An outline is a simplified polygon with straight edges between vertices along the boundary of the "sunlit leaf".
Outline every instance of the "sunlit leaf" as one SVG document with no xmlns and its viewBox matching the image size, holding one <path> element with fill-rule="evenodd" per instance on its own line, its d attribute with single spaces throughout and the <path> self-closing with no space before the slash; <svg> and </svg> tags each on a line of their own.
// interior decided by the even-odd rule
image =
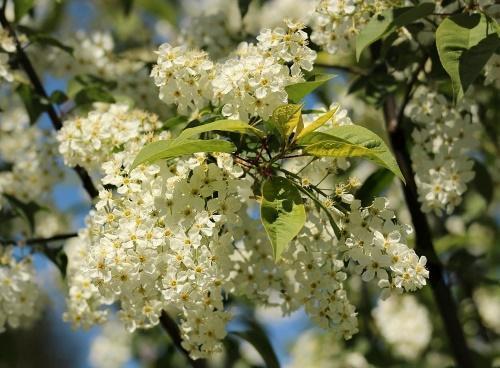
<svg viewBox="0 0 500 368">
<path fill-rule="evenodd" d="M 130 169 L 131 170 L 143 163 L 149 163 L 149 164 L 161 159 L 167 159 L 195 153 L 206 152 L 223 152 L 230 153 L 235 151 L 236 147 L 231 142 L 214 139 L 210 140 L 187 139 L 182 141 L 168 140 L 164 140 L 153 142 L 143 147 L 136 157 Z"/>
<path fill-rule="evenodd" d="M 440 60 L 444 68 L 452 80 L 454 94 L 459 100 L 463 95 L 468 87 L 472 84 L 496 49 L 500 47 L 500 39 L 495 28 L 491 24 L 486 16 L 482 14 L 466 14 L 462 13 L 447 17 L 439 26 L 436 32 L 436 44 Z"/>
<path fill-rule="evenodd" d="M 258 129 L 249 125 L 249 124 L 243 121 L 235 120 L 219 120 L 214 122 L 202 125 L 192 128 L 185 129 L 176 139 L 178 140 L 185 139 L 193 137 L 202 133 L 213 131 L 219 131 L 234 132 L 242 134 L 253 134 L 257 136 L 261 137 L 265 134 Z"/>
<path fill-rule="evenodd" d="M 394 157 L 390 149 L 378 135 L 371 131 L 363 127 L 356 125 L 346 125 L 332 128 L 324 132 L 314 132 L 307 135 L 297 142 L 303 146 L 304 152 L 313 156 L 322 157 L 358 157 L 370 160 L 388 169 L 404 181 L 404 178 Z"/>
<path fill-rule="evenodd" d="M 272 246 L 275 260 L 279 260 L 282 254 L 288 247 L 290 242 L 300 231 L 304 225 L 306 218 L 305 208 L 299 191 L 292 182 L 285 178 L 281 177 L 274 177 L 265 181 L 262 187 L 262 198 L 260 210 L 261 219 Z"/>
<path fill-rule="evenodd" d="M 330 80 L 336 76 L 332 74 L 320 74 L 315 76 L 313 80 L 298 83 L 287 86 L 285 89 L 288 95 L 288 99 L 293 102 L 298 103 L 306 96 Z"/>
</svg>

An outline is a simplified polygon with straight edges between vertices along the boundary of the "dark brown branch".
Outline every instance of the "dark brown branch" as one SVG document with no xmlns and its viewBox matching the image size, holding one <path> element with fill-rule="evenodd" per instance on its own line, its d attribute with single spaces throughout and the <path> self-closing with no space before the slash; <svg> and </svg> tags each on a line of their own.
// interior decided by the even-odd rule
<svg viewBox="0 0 500 368">
<path fill-rule="evenodd" d="M 160 318 L 160 323 L 171 339 L 176 348 L 183 354 L 191 367 L 196 368 L 207 368 L 206 360 L 202 359 L 194 360 L 190 357 L 188 351 L 182 347 L 182 340 L 179 328 L 174 320 L 170 317 L 166 311 L 162 311 Z"/>
<path fill-rule="evenodd" d="M 45 245 L 49 243 L 62 240 L 65 240 L 79 236 L 77 233 L 66 233 L 64 234 L 59 234 L 51 237 L 45 238 L 41 237 L 24 239 L 15 240 L 11 239 L 0 239 L 0 245 L 6 246 L 7 245 Z"/>
<path fill-rule="evenodd" d="M 411 160 L 405 142 L 405 136 L 398 118 L 397 110 L 394 96 L 390 95 L 384 103 L 384 114 L 390 137 L 395 156 L 407 183 L 403 188 L 405 199 L 410 212 L 416 236 L 416 250 L 419 254 L 427 257 L 428 261 L 427 265 L 430 273 L 429 282 L 436 301 L 457 367 L 462 368 L 468 368 L 474 366 L 461 324 L 458 318 L 458 312 L 456 303 L 451 293 L 450 287 L 445 280 L 445 272 L 443 266 L 438 257 L 433 244 L 432 234 L 426 216 L 422 211 L 418 199 L 417 189 L 411 164 Z"/>
<path fill-rule="evenodd" d="M 366 71 L 358 67 L 354 66 L 350 66 L 332 65 L 320 63 L 315 63 L 314 66 L 318 67 L 334 69 L 342 70 L 351 74 L 357 75 L 361 75 L 363 76 L 368 74 Z"/>
<path fill-rule="evenodd" d="M 4 14 L 3 7 L 0 13 L 0 23 L 4 29 L 8 31 L 11 37 L 13 38 L 16 45 L 16 54 L 20 65 L 28 77 L 36 93 L 45 100 L 49 100 L 49 98 L 44 87 L 33 66 L 29 58 L 25 52 L 14 30 Z M 92 181 L 90 176 L 85 169 L 77 165 L 74 169 L 81 181 L 85 190 L 92 199 L 96 198 L 98 196 L 98 192 Z M 55 130 L 58 130 L 62 128 L 62 122 L 57 112 L 52 104 L 48 102 L 46 109 L 48 115 Z"/>
</svg>

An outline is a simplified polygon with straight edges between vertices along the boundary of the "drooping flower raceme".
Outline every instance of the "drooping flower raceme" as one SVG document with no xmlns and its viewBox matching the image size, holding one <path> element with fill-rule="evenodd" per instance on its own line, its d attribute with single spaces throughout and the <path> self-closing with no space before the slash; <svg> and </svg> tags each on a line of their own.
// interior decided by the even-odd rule
<svg viewBox="0 0 500 368">
<path fill-rule="evenodd" d="M 388 204 L 386 198 L 376 198 L 371 206 L 363 207 L 358 199 L 350 203 L 350 211 L 343 219 L 341 228 L 342 234 L 340 242 L 344 257 L 354 268 L 356 273 L 360 274 L 364 281 L 376 280 L 379 286 L 383 291 L 382 297 L 387 298 L 392 291 L 414 291 L 425 285 L 429 274 L 425 267 L 427 261 L 425 256 L 418 257 L 416 253 L 406 245 L 406 236 L 412 232 L 411 227 L 399 224 L 396 220 L 394 212 L 388 208 Z"/>
<path fill-rule="evenodd" d="M 207 106 L 212 97 L 211 81 L 213 78 L 214 64 L 209 58 L 207 53 L 203 51 L 189 50 L 185 45 L 174 47 L 169 44 L 162 44 L 157 52 L 158 56 L 158 60 L 151 73 L 155 83 L 159 88 L 160 93 L 159 98 L 168 104 L 176 104 L 179 114 L 188 115 L 190 112 L 200 110 Z"/>
<path fill-rule="evenodd" d="M 467 101 L 462 101 L 458 106 L 452 106 L 443 95 L 422 88 L 417 90 L 412 100 L 407 106 L 406 115 L 417 125 L 412 134 L 414 145 L 411 151 L 411 155 L 420 202 L 421 202 L 423 211 L 441 213 L 442 209 L 449 213 L 461 202 L 463 193 L 467 190 L 467 183 L 474 178 L 473 161 L 467 156 L 477 145 L 476 135 L 480 128 L 477 123 L 477 115 L 475 106 Z"/>
<path fill-rule="evenodd" d="M 58 166 L 56 160 L 56 152 L 57 148 L 56 141 L 52 132 L 40 129 L 35 125 L 30 126 L 27 114 L 21 109 L 15 108 L 4 114 L 0 123 L 0 159 L 4 162 L 12 165 L 10 170 L 0 172 L 0 193 L 14 196 L 18 199 L 25 202 L 35 201 L 39 203 L 48 203 L 51 189 L 62 176 L 62 171 Z M 0 209 L 5 200 L 4 196 L 0 195 Z"/>
<path fill-rule="evenodd" d="M 14 249 L 12 246 L 0 247 L 0 332 L 3 332 L 7 326 L 13 328 L 26 327 L 32 324 L 41 314 L 41 293 L 39 287 L 36 282 L 35 270 L 30 256 L 24 257 L 19 261 L 13 253 Z"/>
<path fill-rule="evenodd" d="M 414 296 L 408 295 L 390 298 L 384 301 L 379 301 L 378 305 L 372 312 L 377 327 L 396 355 L 408 360 L 415 360 L 424 350 L 429 344 L 432 334 L 432 325 L 429 314 L 425 306 L 419 304 Z"/>
<path fill-rule="evenodd" d="M 389 8 L 400 5 L 404 1 L 395 0 L 321 0 L 316 7 L 315 12 L 312 14 L 310 23 L 312 29 L 311 40 L 318 45 L 323 47 L 327 52 L 333 54 L 339 51 L 346 51 L 350 50 L 356 36 L 369 20 L 372 15 L 383 11 Z"/>
<path fill-rule="evenodd" d="M 139 110 L 131 110 L 127 105 L 113 104 L 94 104 L 95 108 L 85 117 L 77 117 L 65 121 L 63 127 L 58 133 L 57 138 L 60 143 L 59 150 L 63 157 L 66 165 L 73 166 L 79 165 L 89 170 L 97 170 L 102 163 L 110 159 L 114 150 L 121 149 L 120 147 L 126 143 L 134 141 L 140 143 L 144 143 L 144 137 L 158 129 L 161 125 L 156 115 Z"/>
<path fill-rule="evenodd" d="M 307 46 L 308 40 L 301 24 L 288 22 L 286 27 L 263 31 L 257 38 L 258 44 L 242 43 L 238 48 L 236 55 L 223 62 L 214 64 L 205 52 L 189 49 L 184 46 L 174 47 L 168 44 L 162 45 L 158 52 L 158 60 L 152 72 L 155 83 L 160 89 L 160 99 L 170 104 L 176 104 L 180 114 L 187 115 L 197 112 L 211 103 L 222 108 L 222 114 L 232 119 L 248 120 L 251 116 L 259 116 L 265 119 L 269 117 L 276 107 L 287 102 L 286 86 L 302 80 L 302 70 L 310 71 L 317 54 Z"/>
<path fill-rule="evenodd" d="M 92 367 L 97 368 L 122 368 L 132 357 L 132 337 L 119 321 L 111 320 L 103 325 L 101 334 L 96 337 L 92 342 L 89 354 L 89 361 Z"/>
<path fill-rule="evenodd" d="M 358 331 L 355 307 L 349 300 L 344 283 L 350 273 L 359 273 L 367 281 L 375 278 L 386 294 L 393 290 L 414 290 L 424 285 L 427 275 L 424 258 L 420 259 L 405 244 L 403 227 L 395 222 L 385 200 L 378 198 L 372 206 L 362 208 L 351 194 L 360 182 L 353 178 L 346 183 L 336 184 L 332 195 L 324 198 L 323 207 L 332 211 L 342 225 L 342 239 L 338 241 L 330 218 L 312 202 L 306 199 L 307 223 L 276 263 L 261 223 L 252 213 L 258 203 L 253 197 L 254 180 L 226 153 L 200 154 L 187 158 L 169 160 L 129 170 L 135 156 L 146 142 L 168 136 L 167 132 L 150 134 L 148 129 L 136 139 L 125 140 L 105 157 L 94 153 L 97 162 L 109 159 L 100 166 L 102 188 L 95 208 L 87 218 L 87 228 L 81 231 L 78 240 L 67 245 L 69 291 L 66 318 L 77 326 L 89 327 L 106 319 L 107 305 L 119 303 L 119 318 L 130 331 L 156 326 L 163 310 L 180 317 L 183 345 L 194 358 L 206 357 L 221 350 L 221 343 L 230 314 L 224 310 L 224 294 L 229 293 L 242 296 L 262 306 L 279 306 L 285 315 L 302 307 L 315 323 L 347 339 Z M 291 158 L 284 164 L 307 188 L 335 178 L 335 172 L 349 167 L 346 161 L 333 158 L 309 160 Z M 352 123 L 340 109 L 327 126 Z M 351 205 L 351 211 L 344 214 L 335 212 L 334 204 Z M 69 145 L 73 138 L 63 134 L 60 145 Z M 106 137 L 101 144 L 110 145 Z M 129 121 L 119 117 L 120 122 Z"/>
<path fill-rule="evenodd" d="M 496 88 L 500 88 L 500 55 L 494 53 L 491 57 L 487 64 L 485 66 L 485 84 L 489 85 L 490 84 L 494 85 Z"/>
<path fill-rule="evenodd" d="M 332 361 L 337 367 L 348 368 L 374 368 L 366 359 L 361 351 L 358 351 L 342 346 L 342 342 L 339 342 L 337 338 L 328 333 L 323 333 L 311 330 L 307 330 L 306 332 L 301 334 L 295 342 L 290 352 L 291 358 L 291 364 L 287 367 L 292 368 L 314 367 L 317 368 L 325 368 L 332 367 Z"/>
</svg>

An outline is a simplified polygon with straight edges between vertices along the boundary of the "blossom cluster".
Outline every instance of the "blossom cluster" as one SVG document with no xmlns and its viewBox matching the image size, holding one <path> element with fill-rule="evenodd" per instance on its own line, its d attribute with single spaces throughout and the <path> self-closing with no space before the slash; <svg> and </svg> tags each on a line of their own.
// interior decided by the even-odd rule
<svg viewBox="0 0 500 368">
<path fill-rule="evenodd" d="M 423 211 L 441 213 L 443 209 L 449 214 L 461 202 L 463 193 L 467 190 L 467 185 L 474 177 L 473 167 L 474 163 L 472 159 L 467 156 L 477 145 L 476 134 L 478 130 L 476 106 L 465 100 L 454 106 L 442 95 L 424 88 L 419 88 L 415 93 L 406 110 L 406 115 L 414 122 L 416 126 L 412 134 L 414 145 L 411 150 L 411 156 L 420 201 Z"/>
<path fill-rule="evenodd" d="M 35 201 L 39 203 L 49 201 L 51 189 L 56 182 L 62 178 L 62 170 L 56 163 L 57 151 L 56 141 L 53 134 L 49 131 L 41 129 L 34 125 L 30 127 L 28 115 L 20 108 L 15 108 L 4 114 L 0 127 L 0 157 L 3 162 L 12 165 L 10 170 L 0 172 L 0 194 L 6 194 L 14 196 L 18 199 L 25 202 Z M 0 208 L 4 197 L 0 197 Z"/>
<path fill-rule="evenodd" d="M 8 31 L 2 28 L 0 31 L 0 47 L 2 52 L 0 52 L 0 77 L 4 80 L 8 82 L 12 82 L 14 80 L 14 76 L 9 63 L 9 53 L 13 53 L 16 49 L 16 45 L 14 39 L 10 36 Z"/>
<path fill-rule="evenodd" d="M 423 305 L 419 304 L 414 296 L 410 295 L 394 297 L 384 301 L 379 301 L 378 305 L 372 312 L 376 325 L 382 335 L 396 355 L 407 360 L 416 360 L 429 344 L 432 336 L 432 325 L 428 311 Z"/>
<path fill-rule="evenodd" d="M 223 309 L 222 288 L 228 288 L 229 256 L 232 251 L 231 236 L 223 227 L 226 222 L 238 223 L 237 212 L 242 205 L 238 196 L 238 183 L 231 180 L 232 172 L 219 168 L 216 164 L 197 159 L 170 165 L 157 165 L 135 169 L 129 178 L 126 171 L 107 173 L 102 182 L 118 186 L 116 197 L 103 190 L 95 211 L 90 214 L 88 227 L 89 245 L 87 251 L 86 263 L 76 277 L 80 274 L 90 280 L 91 288 L 96 288 L 103 304 L 119 301 L 121 306 L 119 314 L 122 321 L 130 331 L 156 325 L 162 309 L 176 308 L 181 313 L 182 323 L 183 345 L 195 356 L 206 356 L 221 350 L 220 340 L 225 336 L 224 327 L 229 315 Z M 72 283 L 75 290 L 70 290 L 70 310 L 67 317 L 77 324 L 89 326 L 103 315 L 91 306 L 83 304 L 72 310 L 81 300 L 82 291 L 79 285 Z M 115 155 L 114 161 L 121 161 L 116 166 L 123 165 L 123 156 Z M 93 301 L 93 293 L 88 300 Z"/>
<path fill-rule="evenodd" d="M 120 104 L 104 104 L 96 103 L 93 110 L 85 117 L 76 116 L 65 121 L 63 126 L 56 136 L 59 143 L 59 152 L 64 158 L 65 164 L 69 166 L 79 165 L 89 170 L 100 169 L 100 165 L 110 159 L 115 151 L 128 142 L 145 143 L 144 138 L 153 133 L 162 126 L 156 115 L 147 113 L 141 110 L 131 109 L 128 105 Z"/>
<path fill-rule="evenodd" d="M 388 206 L 386 198 L 376 198 L 371 206 L 363 207 L 358 199 L 350 202 L 350 210 L 342 220 L 340 245 L 344 257 L 364 281 L 376 280 L 382 290 L 382 299 L 390 296 L 392 292 L 413 291 L 425 286 L 429 273 L 425 267 L 427 261 L 425 256 L 418 257 L 414 250 L 406 245 L 405 237 L 413 231 L 410 226 L 398 224 L 394 212 Z"/>
<path fill-rule="evenodd" d="M 132 337 L 119 321 L 114 320 L 110 320 L 102 326 L 102 331 L 92 342 L 89 354 L 89 361 L 92 367 L 97 368 L 121 368 L 132 358 Z"/>
<path fill-rule="evenodd" d="M 112 36 L 109 32 L 93 32 L 89 34 L 80 30 L 68 38 L 65 44 L 73 50 L 71 54 L 61 48 L 53 48 L 45 55 L 46 59 L 37 64 L 45 64 L 43 69 L 64 78 L 90 75 L 106 82 L 116 81 L 117 96 L 131 98 L 139 107 L 160 113 L 165 113 L 164 105 L 158 101 L 156 89 L 151 85 L 147 65 L 140 51 L 132 51 L 125 54 L 117 54 L 115 50 L 115 43 Z M 36 57 L 39 58 L 40 49 L 34 47 L 33 52 L 37 53 Z"/>
<path fill-rule="evenodd" d="M 335 186 L 333 194 L 324 200 L 324 207 L 332 211 L 342 225 L 342 238 L 338 242 L 328 216 L 311 201 L 306 199 L 308 218 L 303 229 L 284 253 L 280 262 L 276 262 L 261 223 L 252 213 L 258 204 L 251 189 L 255 183 L 252 176 L 246 175 L 229 154 L 199 154 L 192 157 L 161 162 L 147 166 L 142 165 L 130 171 L 132 161 L 145 142 L 168 136 L 167 132 L 159 133 L 149 125 L 147 129 L 138 128 L 137 119 L 126 129 L 118 129 L 123 123 L 127 128 L 129 120 L 118 114 L 111 114 L 99 146 L 107 147 L 107 157 L 92 149 L 83 155 L 100 164 L 102 187 L 97 202 L 87 219 L 87 226 L 77 239 L 67 244 L 69 293 L 66 319 L 78 326 L 88 327 L 106 320 L 108 311 L 104 306 L 117 303 L 121 306 L 118 315 L 129 331 L 157 325 L 163 309 L 180 317 L 183 345 L 194 358 L 206 357 L 221 350 L 221 339 L 226 335 L 225 326 L 232 316 L 224 308 L 224 295 L 228 293 L 243 296 L 259 305 L 280 307 L 284 315 L 303 307 L 314 323 L 348 339 L 358 331 L 355 306 L 349 301 L 345 284 L 349 273 L 362 274 L 366 281 L 376 278 L 386 295 L 392 289 L 410 291 L 422 287 L 428 275 L 425 269 L 425 258 L 420 258 L 404 244 L 405 228 L 396 222 L 384 199 L 377 199 L 370 207 L 361 207 L 351 194 L 360 184 L 355 178 Z M 301 178 L 304 188 L 335 179 L 334 174 L 350 166 L 346 160 L 331 158 L 308 160 L 288 159 L 284 166 Z M 325 126 L 352 124 L 344 110 L 340 109 Z M 61 147 L 73 147 L 73 135 L 66 132 L 60 135 Z M 337 213 L 334 204 L 348 204 L 352 208 L 345 214 Z M 120 142 L 111 141 L 109 137 L 119 137 L 119 131 L 124 135 Z M 64 155 L 66 160 L 76 151 L 67 150 Z M 98 131 L 96 137 L 81 139 L 91 142 L 100 137 Z M 85 166 L 86 159 L 73 161 Z M 88 116 L 101 113 L 99 108 Z M 66 127 L 71 131 L 75 122 Z"/>
<path fill-rule="evenodd" d="M 257 38 L 257 44 L 241 43 L 235 55 L 222 62 L 213 63 L 205 51 L 191 50 L 184 46 L 175 47 L 168 44 L 162 45 L 158 52 L 158 60 L 152 72 L 155 83 L 160 89 L 160 99 L 168 103 L 177 105 L 178 112 L 184 115 L 197 112 L 211 103 L 222 108 L 222 114 L 228 118 L 247 120 L 254 115 L 267 119 L 276 107 L 287 102 L 286 86 L 303 80 L 302 70 L 310 71 L 316 55 L 308 46 L 307 34 L 302 30 L 303 25 L 289 21 L 286 28 L 277 28 L 273 30 L 264 30 Z"/>
<path fill-rule="evenodd" d="M 322 333 L 308 329 L 306 332 L 301 334 L 294 344 L 290 352 L 291 358 L 291 364 L 287 367 L 292 368 L 314 367 L 321 368 L 331 367 L 333 361 L 337 367 L 352 368 L 373 368 L 374 366 L 370 364 L 364 356 L 362 351 L 342 346 L 342 342 L 340 342 L 335 337 L 327 333 Z"/>
<path fill-rule="evenodd" d="M 36 281 L 35 271 L 31 257 L 27 256 L 18 261 L 14 252 L 14 247 L 10 246 L 0 247 L 0 332 L 4 331 L 7 325 L 13 328 L 26 327 L 32 324 L 41 314 L 41 299 L 42 295 Z"/>
<path fill-rule="evenodd" d="M 493 85 L 497 88 L 500 88 L 500 55 L 499 55 L 495 53 L 491 57 L 491 58 L 485 66 L 485 84 L 489 85 L 489 84 Z"/>
<path fill-rule="evenodd" d="M 320 0 L 310 20 L 312 30 L 311 39 L 314 43 L 322 47 L 329 53 L 333 54 L 339 51 L 350 51 L 356 36 L 369 20 L 372 15 L 379 13 L 389 8 L 400 5 L 404 1 L 396 0 L 349 0 L 345 1 L 333 0 Z"/>
</svg>

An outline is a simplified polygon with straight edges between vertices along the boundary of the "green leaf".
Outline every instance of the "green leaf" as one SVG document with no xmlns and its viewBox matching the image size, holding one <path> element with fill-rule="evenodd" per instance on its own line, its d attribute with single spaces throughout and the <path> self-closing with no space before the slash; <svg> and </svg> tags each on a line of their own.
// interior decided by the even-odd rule
<svg viewBox="0 0 500 368">
<path fill-rule="evenodd" d="M 36 33 L 29 37 L 29 38 L 31 42 L 38 43 L 44 46 L 50 46 L 58 48 L 62 50 L 71 55 L 73 55 L 73 48 L 64 44 L 58 40 L 50 36 L 43 34 L 38 34 Z"/>
<path fill-rule="evenodd" d="M 477 160 L 475 160 L 474 165 L 474 171 L 475 175 L 472 184 L 478 192 L 484 199 L 489 205 L 493 200 L 495 184 L 487 168 L 484 164 Z"/>
<path fill-rule="evenodd" d="M 181 141 L 171 140 L 165 140 L 153 142 L 143 147 L 136 157 L 130 169 L 131 170 L 143 163 L 149 163 L 149 164 L 161 159 L 167 159 L 200 152 L 223 152 L 230 153 L 236 151 L 236 147 L 231 142 L 213 139 L 209 140 L 186 139 Z"/>
<path fill-rule="evenodd" d="M 38 117 L 47 109 L 45 105 L 38 94 L 34 91 L 32 87 L 26 84 L 20 84 L 16 89 L 16 91 L 20 97 L 25 107 L 30 119 L 30 123 L 33 124 L 37 121 Z"/>
<path fill-rule="evenodd" d="M 27 203 L 22 201 L 11 195 L 7 194 L 2 195 L 6 198 L 13 209 L 20 217 L 24 219 L 29 226 L 31 233 L 35 232 L 34 231 L 35 225 L 35 216 L 36 212 L 47 209 L 32 201 Z"/>
<path fill-rule="evenodd" d="M 302 130 L 300 132 L 295 139 L 299 139 L 316 130 L 322 126 L 332 118 L 338 110 L 340 106 L 336 105 L 335 107 L 326 113 L 322 115 L 317 119 L 307 126 Z"/>
<path fill-rule="evenodd" d="M 235 132 L 243 134 L 253 134 L 259 137 L 263 137 L 264 134 L 258 129 L 251 126 L 247 123 L 243 121 L 235 120 L 219 120 L 214 122 L 206 124 L 201 125 L 196 127 L 185 129 L 175 140 L 187 139 L 202 133 L 213 131 L 218 131 Z"/>
<path fill-rule="evenodd" d="M 251 4 L 252 0 L 238 0 L 238 4 L 242 20 L 245 17 L 248 12 L 250 4 Z"/>
<path fill-rule="evenodd" d="M 299 140 L 298 143 L 303 146 L 304 153 L 319 157 L 361 157 L 372 161 L 383 167 L 387 168 L 404 181 L 404 178 L 394 157 L 390 149 L 378 135 L 371 131 L 363 127 L 356 125 L 347 125 L 333 128 L 324 132 L 313 132 Z"/>
<path fill-rule="evenodd" d="M 134 4 L 134 0 L 121 0 L 121 5 L 123 9 L 125 15 L 129 15 L 132 9 Z"/>
<path fill-rule="evenodd" d="M 294 104 L 288 104 L 280 106 L 274 110 L 272 116 L 271 121 L 276 129 L 278 130 L 282 138 L 285 140 L 301 122 L 302 118 L 301 113 L 302 105 Z"/>
<path fill-rule="evenodd" d="M 386 169 L 382 168 L 373 173 L 366 179 L 361 187 L 357 191 L 355 197 L 361 201 L 362 206 L 368 206 L 372 203 L 374 198 L 381 195 L 389 186 L 392 182 L 394 178 L 394 174 L 390 171 Z"/>
<path fill-rule="evenodd" d="M 175 127 L 179 125 L 187 122 L 187 118 L 183 116 L 175 116 L 166 120 L 163 126 L 165 129 L 169 129 Z"/>
<path fill-rule="evenodd" d="M 500 45 L 500 41 L 495 29 L 488 21 L 488 18 L 482 14 L 467 14 L 463 13 L 454 15 L 447 18 L 440 24 L 436 32 L 436 45 L 441 63 L 451 79 L 454 93 L 457 99 L 461 98 L 467 89 L 475 80 L 488 60 Z"/>
<path fill-rule="evenodd" d="M 293 183 L 287 179 L 282 177 L 274 177 L 265 181 L 262 187 L 262 198 L 260 210 L 261 220 L 272 245 L 274 258 L 278 261 L 283 251 L 287 249 L 291 240 L 298 235 L 305 223 L 306 219 L 305 208 L 300 193 Z"/>
<path fill-rule="evenodd" d="M 285 87 L 286 93 L 287 91 L 289 101 L 295 102 L 296 103 L 302 100 L 306 96 L 336 76 L 332 74 L 319 74 L 314 77 L 314 80 L 292 84 Z"/>
<path fill-rule="evenodd" d="M 111 93 L 104 89 L 99 86 L 91 85 L 92 86 L 85 87 L 77 92 L 74 98 L 75 103 L 78 105 L 87 105 L 96 102 L 101 102 L 114 103 L 115 99 Z"/>
<path fill-rule="evenodd" d="M 362 51 L 370 45 L 398 28 L 412 23 L 419 19 L 432 14 L 435 8 L 435 4 L 431 3 L 423 3 L 414 7 L 409 7 L 389 9 L 372 17 L 366 26 L 362 28 L 356 38 L 356 59 L 359 61 Z"/>
<path fill-rule="evenodd" d="M 63 91 L 59 90 L 54 90 L 56 91 L 52 92 L 49 98 L 50 102 L 55 104 L 60 105 L 67 101 L 68 101 L 68 97 Z"/>
<path fill-rule="evenodd" d="M 26 14 L 27 14 L 34 5 L 34 0 L 14 0 L 14 9 L 15 21 L 17 22 Z"/>
</svg>

